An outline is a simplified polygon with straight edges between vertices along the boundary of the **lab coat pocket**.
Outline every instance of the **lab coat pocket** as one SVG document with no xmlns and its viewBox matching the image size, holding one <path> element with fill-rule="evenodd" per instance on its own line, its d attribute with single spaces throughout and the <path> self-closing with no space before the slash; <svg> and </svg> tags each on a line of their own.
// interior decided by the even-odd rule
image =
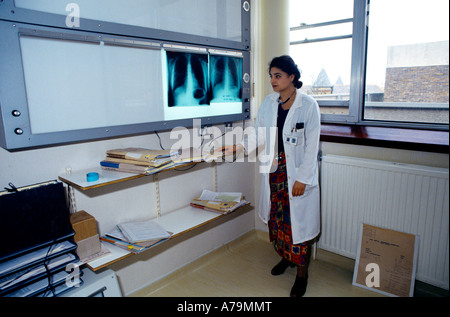
<svg viewBox="0 0 450 317">
<path fill-rule="evenodd" d="M 285 141 L 285 145 L 297 147 L 295 146 L 303 146 L 304 142 L 304 129 L 302 129 L 300 130 L 294 131 L 287 135 Z"/>
<path fill-rule="evenodd" d="M 304 144 L 304 129 L 300 129 L 294 132 L 293 131 L 293 135 L 296 139 L 297 137 L 297 146 L 303 146 Z"/>
<path fill-rule="evenodd" d="M 301 164 L 303 161 L 305 140 L 304 129 L 300 129 L 293 133 L 295 138 L 298 139 L 294 148 L 295 158 L 295 167 L 298 168 Z"/>
<path fill-rule="evenodd" d="M 295 196 L 293 197 L 294 201 L 300 201 L 306 199 L 308 199 L 312 190 L 312 186 L 308 185 L 306 185 L 305 188 L 305 190 L 303 194 L 299 196 Z"/>
</svg>

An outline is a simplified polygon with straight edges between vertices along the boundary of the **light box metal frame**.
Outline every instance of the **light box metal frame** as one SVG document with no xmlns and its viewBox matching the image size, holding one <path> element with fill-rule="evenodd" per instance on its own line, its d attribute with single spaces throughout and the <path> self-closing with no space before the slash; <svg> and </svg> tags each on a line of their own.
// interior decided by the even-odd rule
<svg viewBox="0 0 450 317">
<path fill-rule="evenodd" d="M 186 52 L 193 48 L 206 49 L 208 53 L 227 52 L 240 55 L 243 61 L 242 96 L 242 111 L 235 114 L 201 117 L 202 126 L 234 122 L 250 119 L 250 99 L 251 95 L 250 64 L 250 10 L 248 1 L 241 1 L 241 41 L 235 41 L 147 28 L 94 20 L 80 19 L 81 28 L 70 28 L 65 25 L 65 16 L 19 8 L 15 7 L 13 0 L 5 0 L 0 3 L 0 50 L 3 56 L 0 62 L 0 146 L 10 151 L 103 139 L 109 138 L 142 134 L 158 131 L 166 131 L 179 126 L 192 127 L 194 118 L 188 118 L 177 120 L 150 122 L 99 127 L 83 129 L 32 134 L 24 70 L 21 53 L 20 38 L 22 36 L 83 42 L 100 43 L 107 45 L 161 49 L 168 47 L 186 47 Z"/>
</svg>

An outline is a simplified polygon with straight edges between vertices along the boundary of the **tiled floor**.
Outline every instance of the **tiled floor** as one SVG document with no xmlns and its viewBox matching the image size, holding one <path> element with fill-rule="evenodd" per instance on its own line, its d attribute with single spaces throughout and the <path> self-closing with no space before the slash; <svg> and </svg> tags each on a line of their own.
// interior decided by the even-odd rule
<svg viewBox="0 0 450 317">
<path fill-rule="evenodd" d="M 296 268 L 288 268 L 284 274 L 279 276 L 271 276 L 270 269 L 279 262 L 280 258 L 275 252 L 267 237 L 266 233 L 253 231 L 223 247 L 199 259 L 167 277 L 132 295 L 133 296 L 170 297 L 174 296 L 179 297 L 288 297 L 296 274 Z M 316 259 L 312 259 L 309 269 L 309 282 L 305 297 L 366 297 L 383 296 L 375 292 L 358 287 L 352 285 L 354 261 L 320 249 L 317 252 Z"/>
</svg>

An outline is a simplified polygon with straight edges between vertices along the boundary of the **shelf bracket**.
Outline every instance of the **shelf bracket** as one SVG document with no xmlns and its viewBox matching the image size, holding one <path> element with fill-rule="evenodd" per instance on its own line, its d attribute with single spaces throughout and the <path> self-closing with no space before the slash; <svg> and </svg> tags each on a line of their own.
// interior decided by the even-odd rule
<svg viewBox="0 0 450 317">
<path fill-rule="evenodd" d="M 67 186 L 68 188 L 69 207 L 69 211 L 71 214 L 77 212 L 76 201 L 75 194 L 74 190 L 72 186 L 68 184 Z"/>
<path fill-rule="evenodd" d="M 160 198 L 159 178 L 158 173 L 157 172 L 154 175 L 153 173 L 153 178 L 155 189 L 155 198 L 156 216 L 157 218 L 161 217 L 161 213 Z"/>
<path fill-rule="evenodd" d="M 213 190 L 214 192 L 218 192 L 218 188 L 217 173 L 217 165 L 215 161 L 212 162 L 213 184 Z"/>
</svg>

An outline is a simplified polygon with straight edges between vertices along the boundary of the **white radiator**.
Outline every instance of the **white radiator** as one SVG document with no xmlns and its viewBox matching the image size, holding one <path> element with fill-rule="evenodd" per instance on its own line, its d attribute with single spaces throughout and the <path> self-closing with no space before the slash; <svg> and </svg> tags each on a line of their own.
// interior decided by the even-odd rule
<svg viewBox="0 0 450 317">
<path fill-rule="evenodd" d="M 327 155 L 322 157 L 321 170 L 321 205 L 322 229 L 318 247 L 354 259 L 357 253 L 358 235 L 358 227 L 361 222 L 376 226 L 418 235 L 420 240 L 416 278 L 421 281 L 449 290 L 449 169 L 388 162 L 339 156 Z"/>
</svg>

